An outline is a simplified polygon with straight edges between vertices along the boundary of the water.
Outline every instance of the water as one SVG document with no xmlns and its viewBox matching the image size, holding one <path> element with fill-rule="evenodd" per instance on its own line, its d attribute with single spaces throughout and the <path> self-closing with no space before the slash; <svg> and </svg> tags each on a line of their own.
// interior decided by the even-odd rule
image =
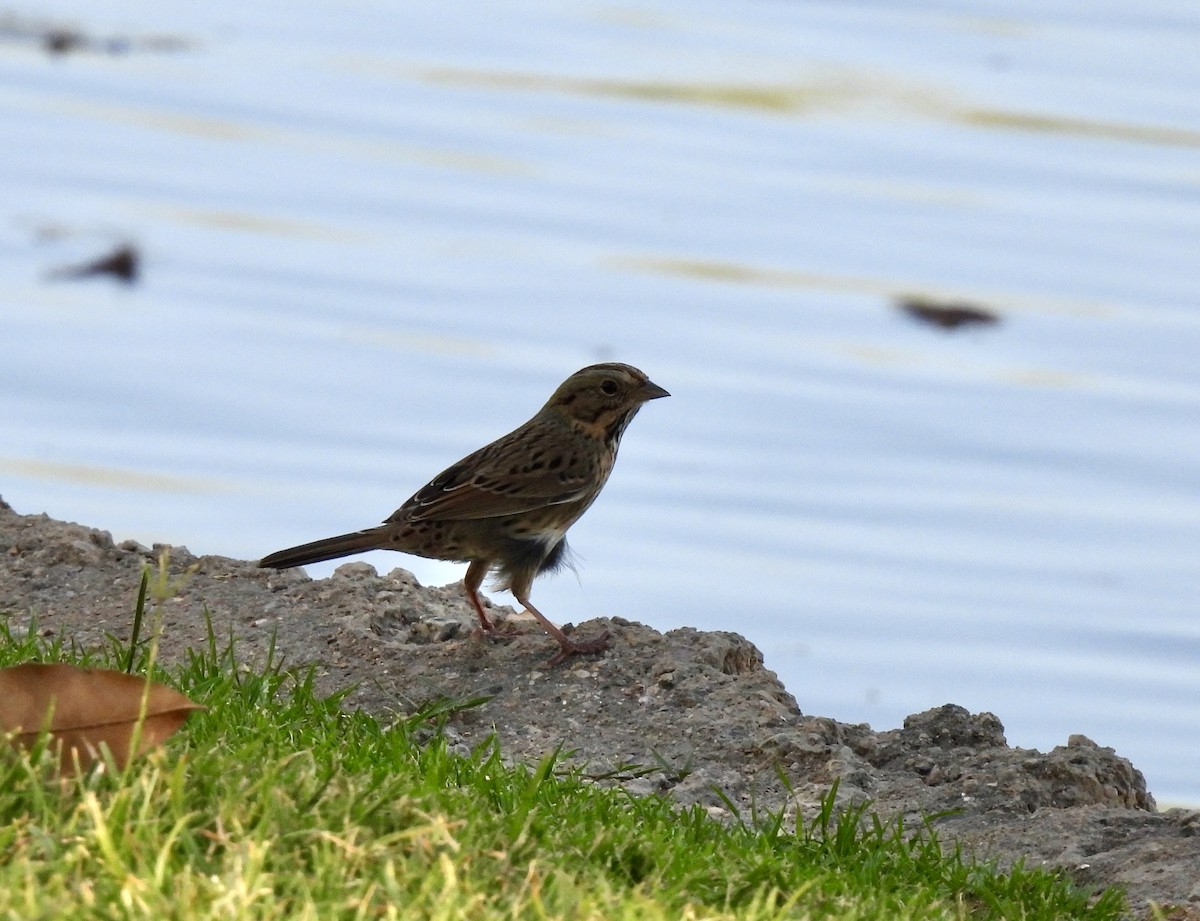
<svg viewBox="0 0 1200 921">
<path fill-rule="evenodd" d="M 571 533 L 581 572 L 538 582 L 538 607 L 560 622 L 618 613 L 656 626 L 738 630 L 757 642 L 806 712 L 893 728 L 906 714 L 950 701 L 1000 715 L 1012 744 L 1047 749 L 1079 731 L 1133 759 L 1161 801 L 1200 803 L 1192 757 L 1200 738 L 1200 320 L 1196 274 L 1200 239 L 1200 6 L 1183 3 L 715 3 L 541 4 L 504 0 L 483 15 L 434 3 L 207 4 L 54 2 L 0 19 L 0 342 L 0 492 L 16 509 L 84 522 L 126 536 L 244 558 L 379 521 L 443 466 L 525 420 L 568 372 L 599 359 L 633 362 L 674 394 L 637 417 L 605 495 Z M 999 326 L 948 333 L 910 321 L 891 302 L 909 294 L 968 300 L 999 312 Z M 49 281 L 49 270 L 95 257 L 125 239 L 146 254 L 141 283 Z M 26 35 L 65 23 L 101 46 L 52 57 Z M 460 577 L 460 567 L 377 553 L 368 560 L 438 584 Z"/>
</svg>

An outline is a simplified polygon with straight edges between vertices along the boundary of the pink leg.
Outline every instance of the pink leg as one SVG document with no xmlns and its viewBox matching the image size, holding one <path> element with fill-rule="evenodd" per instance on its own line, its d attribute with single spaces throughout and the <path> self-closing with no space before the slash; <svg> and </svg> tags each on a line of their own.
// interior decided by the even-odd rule
<svg viewBox="0 0 1200 921">
<path fill-rule="evenodd" d="M 482 630 L 486 633 L 493 633 L 496 629 L 486 615 L 479 597 L 478 591 L 489 568 L 489 561 L 476 560 L 471 562 L 464 578 L 464 587 L 467 595 L 480 620 Z"/>
<path fill-rule="evenodd" d="M 608 648 L 609 634 L 606 632 L 595 638 L 584 641 L 574 641 L 533 606 L 528 600 L 528 588 L 513 589 L 513 594 L 523 606 L 559 644 L 561 650 L 546 664 L 554 666 L 574 655 L 602 652 Z"/>
</svg>

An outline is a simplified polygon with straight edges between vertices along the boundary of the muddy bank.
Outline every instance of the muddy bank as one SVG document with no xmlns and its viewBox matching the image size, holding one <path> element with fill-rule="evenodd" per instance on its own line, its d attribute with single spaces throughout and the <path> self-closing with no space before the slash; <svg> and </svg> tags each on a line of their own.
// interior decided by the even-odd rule
<svg viewBox="0 0 1200 921">
<path fill-rule="evenodd" d="M 1200 812 L 1157 810 L 1140 770 L 1105 746 L 1078 735 L 1048 753 L 1008 747 L 1000 720 L 990 713 L 972 714 L 951 704 L 908 717 L 901 728 L 881 731 L 804 713 L 751 643 L 735 633 L 681 629 L 663 633 L 621 617 L 579 624 L 581 635 L 608 630 L 612 648 L 605 654 L 546 668 L 555 646 L 533 622 L 501 606 L 491 610 L 506 634 L 499 641 L 483 638 L 459 587 L 423 588 L 402 568 L 381 576 L 366 564 L 347 563 L 330 579 L 312 581 L 300 572 L 260 570 L 251 562 L 193 554 L 179 546 L 169 550 L 173 592 L 163 604 L 162 657 L 176 661 L 205 642 L 207 611 L 219 636 L 235 636 L 239 660 L 251 666 L 265 659 L 269 647 L 290 666 L 314 665 L 323 690 L 355 686 L 346 703 L 387 718 L 441 698 L 491 698 L 452 717 L 447 732 L 465 750 L 495 733 L 507 757 L 532 761 L 561 744 L 590 773 L 616 779 L 633 791 L 701 803 L 716 814 L 729 811 L 714 786 L 748 814 L 752 805 L 810 812 L 836 779 L 841 798 L 872 801 L 882 814 L 911 816 L 959 810 L 936 823 L 941 833 L 982 856 L 1064 867 L 1083 883 L 1124 885 L 1140 915 L 1149 901 L 1191 907 L 1200 918 Z M 14 631 L 35 628 L 91 648 L 128 634 L 141 571 L 159 552 L 130 540 L 116 545 L 106 532 L 41 516 L 18 514 L 0 500 L 0 606 Z M 791 793 L 777 779 L 780 767 L 790 779 Z"/>
</svg>

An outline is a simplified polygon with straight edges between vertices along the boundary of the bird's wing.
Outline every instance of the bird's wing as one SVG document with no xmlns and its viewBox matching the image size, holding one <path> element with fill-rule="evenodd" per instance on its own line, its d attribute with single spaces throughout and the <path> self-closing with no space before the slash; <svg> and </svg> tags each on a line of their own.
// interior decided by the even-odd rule
<svg viewBox="0 0 1200 921">
<path fill-rule="evenodd" d="M 581 499 L 587 495 L 592 484 L 580 471 L 496 467 L 480 456 L 486 448 L 449 467 L 423 487 L 389 518 L 387 522 L 430 520 L 470 520 L 508 516 Z"/>
</svg>

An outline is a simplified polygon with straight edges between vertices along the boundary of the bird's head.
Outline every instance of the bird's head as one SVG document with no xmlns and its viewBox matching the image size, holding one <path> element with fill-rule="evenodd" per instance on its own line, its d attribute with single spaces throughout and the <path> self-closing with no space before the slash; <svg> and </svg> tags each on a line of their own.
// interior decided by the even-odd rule
<svg viewBox="0 0 1200 921">
<path fill-rule="evenodd" d="M 666 390 L 654 383 L 639 369 L 623 363 L 601 363 L 584 368 L 571 375 L 558 388 L 541 411 L 563 415 L 574 427 L 610 442 L 618 441 L 632 418 L 645 402 L 671 395 Z"/>
</svg>

